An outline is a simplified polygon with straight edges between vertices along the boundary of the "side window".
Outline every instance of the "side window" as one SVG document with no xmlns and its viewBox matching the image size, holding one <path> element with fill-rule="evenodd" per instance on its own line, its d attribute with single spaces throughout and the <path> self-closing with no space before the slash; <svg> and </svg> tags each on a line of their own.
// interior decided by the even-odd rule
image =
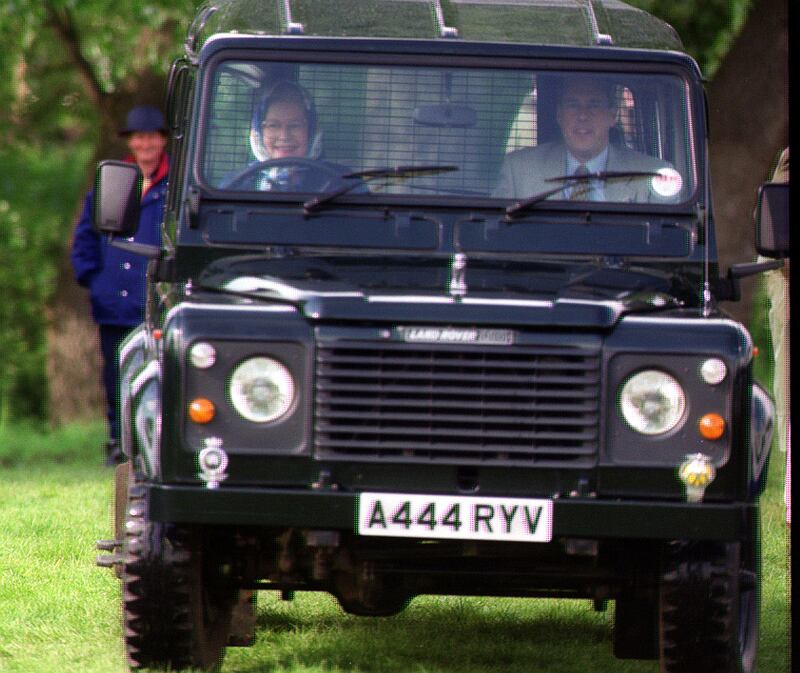
<svg viewBox="0 0 800 673">
<path fill-rule="evenodd" d="M 530 91 L 526 93 L 511 123 L 505 147 L 505 153 L 526 147 L 535 147 L 538 143 L 538 135 L 537 130 L 538 124 L 537 91 L 534 78 Z"/>
<path fill-rule="evenodd" d="M 617 114 L 618 118 L 617 126 L 618 132 L 618 136 L 617 141 L 622 144 L 631 149 L 640 150 L 642 149 L 641 115 L 637 116 L 636 102 L 633 93 L 630 88 L 624 85 L 619 93 L 618 108 Z"/>
<path fill-rule="evenodd" d="M 538 91 L 536 85 L 536 78 L 534 75 L 531 88 L 520 104 L 510 126 L 505 147 L 506 153 L 525 147 L 534 147 L 539 144 L 539 117 L 541 113 L 538 103 Z M 628 87 L 619 87 L 616 104 L 618 124 L 610 132 L 610 141 L 634 149 L 641 151 L 643 144 L 642 120 L 641 114 L 637 114 L 636 104 L 633 93 Z"/>
<path fill-rule="evenodd" d="M 167 117 L 170 134 L 169 154 L 171 159 L 168 196 L 166 209 L 168 213 L 175 214 L 179 206 L 177 201 L 186 167 L 186 138 L 189 127 L 189 112 L 194 89 L 195 75 L 195 70 L 186 60 L 176 61 L 170 74 L 170 84 L 168 88 L 171 94 L 167 104 Z M 168 234 L 173 235 L 173 231 Z"/>
</svg>

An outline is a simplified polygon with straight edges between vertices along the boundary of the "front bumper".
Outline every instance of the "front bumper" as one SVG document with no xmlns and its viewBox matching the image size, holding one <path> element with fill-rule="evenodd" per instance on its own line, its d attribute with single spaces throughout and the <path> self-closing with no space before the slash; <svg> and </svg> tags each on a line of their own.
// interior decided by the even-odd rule
<svg viewBox="0 0 800 673">
<path fill-rule="evenodd" d="M 200 486 L 150 484 L 146 486 L 151 520 L 167 522 L 199 524 L 288 528 L 330 529 L 355 532 L 357 519 L 358 494 L 324 490 L 304 490 L 245 488 L 226 488 L 210 489 Z M 758 506 L 752 503 L 718 503 L 652 502 L 640 500 L 604 500 L 588 498 L 563 498 L 554 500 L 553 513 L 553 540 L 562 537 L 603 539 L 664 539 L 731 540 L 746 539 Z"/>
</svg>

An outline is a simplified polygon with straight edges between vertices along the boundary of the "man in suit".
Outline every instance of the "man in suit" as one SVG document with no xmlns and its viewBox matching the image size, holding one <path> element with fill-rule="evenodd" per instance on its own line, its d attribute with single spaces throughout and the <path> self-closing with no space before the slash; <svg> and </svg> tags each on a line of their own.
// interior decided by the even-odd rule
<svg viewBox="0 0 800 673">
<path fill-rule="evenodd" d="M 680 177 L 668 163 L 609 141 L 610 131 L 616 125 L 617 113 L 613 86 L 596 77 L 584 75 L 575 75 L 567 79 L 562 88 L 557 105 L 556 120 L 561 131 L 562 139 L 537 146 L 516 150 L 505 157 L 493 197 L 525 198 L 559 187 L 558 182 L 547 182 L 548 178 L 560 176 L 611 171 L 640 171 L 655 172 L 661 169 L 669 169 L 665 179 L 680 181 Z M 651 176 L 643 176 L 584 181 L 565 181 L 563 190 L 549 197 L 554 199 L 569 200 L 622 202 L 669 202 L 676 191 L 674 187 L 655 185 Z"/>
</svg>

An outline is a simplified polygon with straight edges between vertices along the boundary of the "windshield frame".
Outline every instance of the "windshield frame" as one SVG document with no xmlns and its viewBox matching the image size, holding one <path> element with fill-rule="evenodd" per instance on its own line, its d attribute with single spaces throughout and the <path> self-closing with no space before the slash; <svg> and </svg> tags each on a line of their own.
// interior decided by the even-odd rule
<svg viewBox="0 0 800 673">
<path fill-rule="evenodd" d="M 700 74 L 695 62 L 685 54 L 631 49 L 536 46 L 451 41 L 318 38 L 279 38 L 255 36 L 230 37 L 207 41 L 201 56 L 201 85 L 197 87 L 199 113 L 196 125 L 191 179 L 202 195 L 213 200 L 266 201 L 277 203 L 303 203 L 311 195 L 324 196 L 324 192 L 261 192 L 221 189 L 208 183 L 203 176 L 202 163 L 205 145 L 213 78 L 218 67 L 226 61 L 251 61 L 425 67 L 543 70 L 583 72 L 618 72 L 622 75 L 657 73 L 679 77 L 686 92 L 689 152 L 692 160 L 694 191 L 684 202 L 670 204 L 609 202 L 580 203 L 577 209 L 601 212 L 684 213 L 696 212 L 698 203 L 704 198 L 705 131 L 704 98 Z M 479 195 L 405 194 L 351 192 L 336 199 L 334 204 L 349 207 L 439 207 L 473 209 L 505 209 L 516 200 Z M 561 200 L 549 200 L 537 205 L 533 210 L 558 210 L 575 211 L 577 204 Z M 485 56 L 491 46 L 491 57 Z"/>
</svg>

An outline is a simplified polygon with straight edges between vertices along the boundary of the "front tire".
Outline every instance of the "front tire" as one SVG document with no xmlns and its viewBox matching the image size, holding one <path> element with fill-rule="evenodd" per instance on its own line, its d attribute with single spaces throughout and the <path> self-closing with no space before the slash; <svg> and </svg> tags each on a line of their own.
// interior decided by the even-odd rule
<svg viewBox="0 0 800 673">
<path fill-rule="evenodd" d="M 122 578 L 123 629 L 128 662 L 131 669 L 152 668 L 215 670 L 221 665 L 230 630 L 231 616 L 237 592 L 222 583 L 209 563 L 204 560 L 202 538 L 199 531 L 193 528 L 149 521 L 144 490 L 141 486 L 133 485 L 129 490 Z"/>
<path fill-rule="evenodd" d="M 760 557 L 759 553 L 760 531 L 756 514 L 746 542 L 725 543 L 676 542 L 666 547 L 659 593 L 659 640 L 661 673 L 754 673 L 758 638 L 758 620 L 760 604 Z"/>
</svg>

